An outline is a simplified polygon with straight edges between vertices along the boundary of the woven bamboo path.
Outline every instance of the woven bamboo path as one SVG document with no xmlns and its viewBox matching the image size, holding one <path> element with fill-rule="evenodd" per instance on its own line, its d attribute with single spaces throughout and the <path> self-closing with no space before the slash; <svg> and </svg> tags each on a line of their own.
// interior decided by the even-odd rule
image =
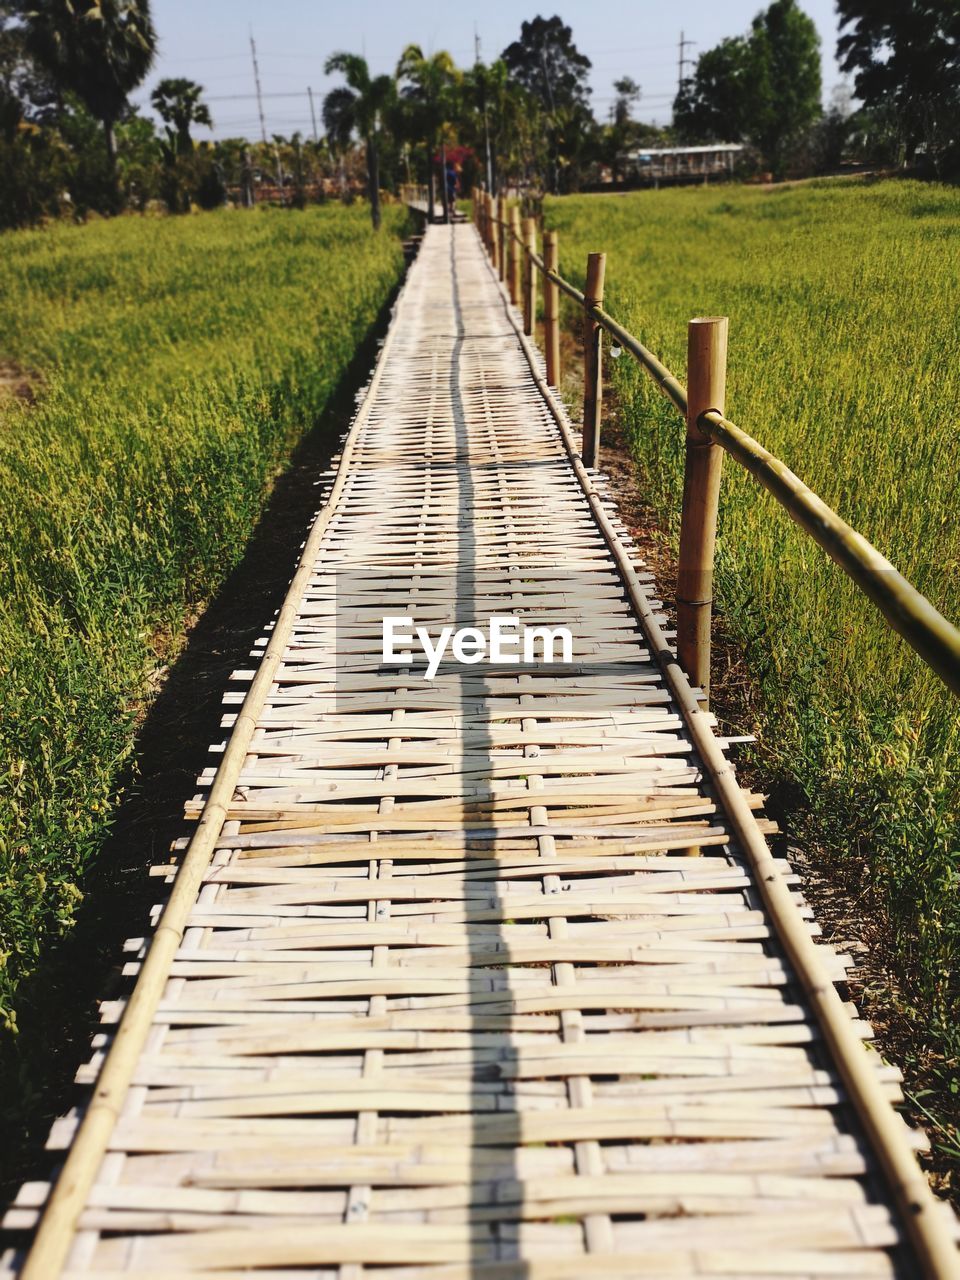
<svg viewBox="0 0 960 1280">
<path fill-rule="evenodd" d="M 592 507 L 472 226 L 430 227 L 399 301 L 374 379 L 344 446 L 344 471 L 219 837 L 60 1275 L 172 1280 L 181 1276 L 494 1280 L 645 1276 L 804 1277 L 918 1275 L 843 1086 L 712 792 Z M 443 666 L 431 682 L 420 667 L 379 664 L 380 620 L 385 613 L 463 624 L 500 613 L 571 628 L 575 641 L 572 666 Z M 50 1187 L 38 1182 L 23 1187 L 6 1225 L 30 1233 Z M 93 1087 L 124 1002 L 103 1004 L 103 1033 L 79 1082 Z M 69 1148 L 83 1108 L 54 1125 L 51 1148 Z M 849 962 L 824 946 L 820 955 L 839 983 Z M 231 728 L 250 670 L 225 697 Z M 876 1060 L 885 1091 L 898 1099 L 897 1074 Z M 137 974 L 145 943 L 132 940 L 129 974 Z M 214 770 L 187 811 L 197 818 Z M 622 533 L 640 582 L 653 586 Z M 798 891 L 794 907 L 816 931 Z"/>
</svg>

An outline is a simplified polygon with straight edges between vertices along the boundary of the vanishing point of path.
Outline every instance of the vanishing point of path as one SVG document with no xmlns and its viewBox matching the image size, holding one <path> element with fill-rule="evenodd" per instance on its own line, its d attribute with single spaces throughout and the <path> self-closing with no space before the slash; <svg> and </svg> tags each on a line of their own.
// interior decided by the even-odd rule
<svg viewBox="0 0 960 1280">
<path fill-rule="evenodd" d="M 182 930 L 163 917 L 148 967 L 141 939 L 130 945 L 140 1007 L 130 1020 L 127 1067 L 100 1072 L 124 1002 L 105 1003 L 103 1032 L 81 1077 L 92 1119 L 79 1129 L 80 1112 L 57 1121 L 50 1140 L 59 1160 L 74 1143 L 64 1194 L 77 1206 L 44 1225 L 33 1276 L 248 1277 L 324 1280 L 548 1280 L 594 1276 L 873 1277 L 921 1274 L 871 1148 L 724 814 L 715 802 L 664 666 L 659 605 L 621 527 L 570 455 L 568 425 L 524 347 L 473 227 L 429 227 L 292 589 L 258 656 L 266 695 L 240 707 L 256 666 L 226 696 L 225 729 L 250 734 L 221 810 L 212 768 L 187 811 L 210 835 L 211 856 L 186 866 L 173 894 L 186 895 Z M 419 653 L 403 667 L 380 661 L 383 616 L 410 617 L 434 633 L 503 616 L 572 631 L 571 663 L 466 665 L 446 659 L 430 681 Z M 24 1186 L 6 1224 L 31 1238 L 50 1187 Z M 819 953 L 832 979 L 842 983 L 847 960 L 824 946 Z M 627 572 L 651 596 L 640 610 L 623 586 Z M 875 1060 L 889 1100 L 898 1098 L 897 1074 Z M 3 1274 L 17 1273 L 26 1250 L 10 1249 Z M 794 911 L 816 929 L 796 889 Z"/>
</svg>

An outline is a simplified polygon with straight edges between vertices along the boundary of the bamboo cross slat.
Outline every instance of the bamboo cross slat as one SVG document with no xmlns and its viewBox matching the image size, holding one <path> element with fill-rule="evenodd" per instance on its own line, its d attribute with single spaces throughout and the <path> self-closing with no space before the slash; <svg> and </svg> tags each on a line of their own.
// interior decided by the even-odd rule
<svg viewBox="0 0 960 1280">
<path fill-rule="evenodd" d="M 478 227 L 429 225 L 282 611 L 225 697 L 227 744 L 185 803 L 190 825 L 154 874 L 173 888 L 152 932 L 127 944 L 128 989 L 102 1003 L 102 1029 L 78 1078 L 82 1107 L 54 1123 L 49 1144 L 67 1163 L 22 1188 L 6 1219 L 28 1242 L 7 1252 L 0 1273 L 35 1279 L 192 1276 L 404 1280 L 549 1280 L 589 1276 L 954 1276 L 955 1256 L 947 1213 L 923 1197 L 913 1135 L 894 1112 L 900 1080 L 865 1044 L 871 1032 L 838 993 L 849 962 L 822 943 L 788 864 L 768 850 L 761 798 L 739 788 L 704 702 L 678 669 L 649 576 L 573 447 L 570 425 L 523 330 L 533 330 L 537 303 L 502 208 L 485 196 L 474 202 Z M 385 613 L 468 627 L 496 612 L 570 628 L 581 646 L 568 665 L 445 666 L 428 682 L 421 662 L 380 663 L 379 623 Z M 555 292 L 543 307 L 550 383 L 559 378 Z M 906 1220 L 904 1192 L 920 1209 Z M 555 237 L 543 249 L 555 268 Z"/>
</svg>

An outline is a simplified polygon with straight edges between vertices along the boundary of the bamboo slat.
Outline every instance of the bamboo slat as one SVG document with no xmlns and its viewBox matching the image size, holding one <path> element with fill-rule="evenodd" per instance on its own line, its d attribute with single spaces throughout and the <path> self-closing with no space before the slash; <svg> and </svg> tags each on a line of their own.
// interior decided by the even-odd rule
<svg viewBox="0 0 960 1280">
<path fill-rule="evenodd" d="M 510 277 L 508 223 L 488 199 L 478 206 L 496 272 L 472 226 L 429 226 L 284 608 L 225 697 L 229 738 L 186 806 L 194 828 L 154 870 L 173 887 L 151 933 L 127 944 L 129 988 L 102 1005 L 102 1028 L 78 1080 L 85 1106 L 55 1122 L 48 1145 L 67 1155 L 63 1173 L 22 1187 L 6 1223 L 33 1241 L 28 1261 L 14 1248 L 0 1271 L 38 1277 L 308 1276 L 325 1280 L 502 1280 L 597 1276 L 953 1276 L 953 1258 L 917 1251 L 879 1146 L 895 1143 L 899 1170 L 915 1170 L 914 1138 L 893 1110 L 899 1079 L 864 1044 L 870 1032 L 838 994 L 848 961 L 822 944 L 787 863 L 767 850 L 761 798 L 740 790 L 710 718 L 676 666 L 649 577 L 573 448 L 567 420 L 497 276 Z M 569 665 L 446 666 L 427 682 L 422 663 L 382 664 L 377 623 L 384 613 L 467 627 L 497 611 L 570 629 L 583 646 Z M 864 1078 L 884 1117 L 879 1135 L 859 1096 Z"/>
</svg>

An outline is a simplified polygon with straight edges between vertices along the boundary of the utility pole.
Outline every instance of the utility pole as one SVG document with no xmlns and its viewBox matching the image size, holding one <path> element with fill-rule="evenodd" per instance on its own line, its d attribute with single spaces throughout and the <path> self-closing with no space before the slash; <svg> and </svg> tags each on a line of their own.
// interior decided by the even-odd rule
<svg viewBox="0 0 960 1280">
<path fill-rule="evenodd" d="M 692 63 L 692 59 L 685 57 L 685 48 L 694 45 L 695 41 L 685 39 L 685 33 L 681 29 L 679 44 L 678 71 L 678 94 L 682 91 L 684 79 L 684 67 Z"/>
<path fill-rule="evenodd" d="M 319 146 L 319 141 L 313 93 L 312 87 L 308 87 L 307 91 L 309 99 L 312 122 L 314 144 Z"/>
<path fill-rule="evenodd" d="M 494 191 L 493 184 L 493 169 L 489 130 L 488 109 L 488 85 L 484 78 L 483 85 L 483 109 L 486 169 L 486 183 L 487 191 L 492 195 Z M 475 45 L 475 64 L 478 68 L 481 64 L 481 40 L 475 23 L 474 41 Z"/>
<path fill-rule="evenodd" d="M 251 28 L 250 35 L 250 42 L 259 118 L 261 127 L 262 140 L 264 144 L 268 143 L 266 131 L 261 88 L 255 42 Z"/>
<path fill-rule="evenodd" d="M 268 142 L 265 125 L 265 120 L 262 101 L 262 94 L 254 36 L 251 28 L 250 35 L 250 41 L 259 117 L 261 128 L 262 141 L 266 146 Z M 274 154 L 276 166 L 276 173 L 278 188 L 278 194 L 281 206 L 285 204 L 281 163 L 278 146 L 274 145 Z"/>
</svg>

